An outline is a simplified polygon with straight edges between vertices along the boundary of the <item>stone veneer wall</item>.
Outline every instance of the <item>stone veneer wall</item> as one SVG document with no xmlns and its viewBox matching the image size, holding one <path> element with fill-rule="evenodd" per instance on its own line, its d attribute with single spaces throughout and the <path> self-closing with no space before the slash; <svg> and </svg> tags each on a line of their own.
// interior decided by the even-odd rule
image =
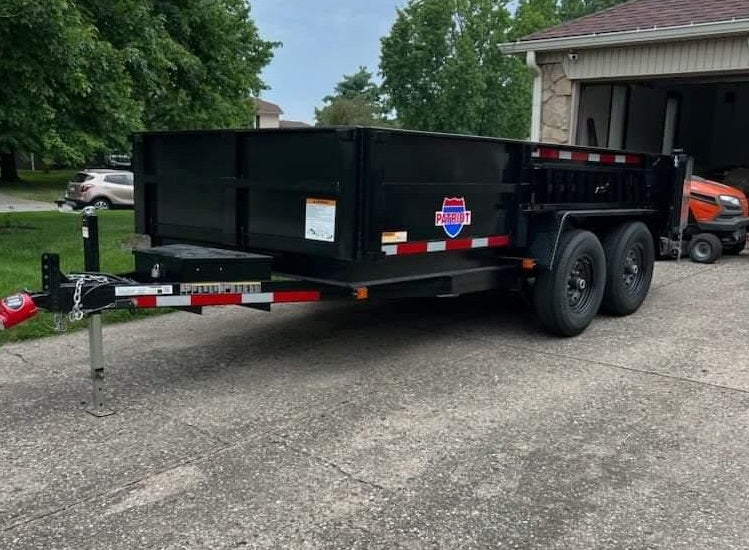
<svg viewBox="0 0 749 550">
<path fill-rule="evenodd" d="M 564 144 L 569 142 L 571 125 L 572 107 L 572 82 L 568 79 L 560 60 L 547 59 L 538 61 L 542 75 L 543 91 L 541 121 L 541 140 L 545 142 Z"/>
</svg>

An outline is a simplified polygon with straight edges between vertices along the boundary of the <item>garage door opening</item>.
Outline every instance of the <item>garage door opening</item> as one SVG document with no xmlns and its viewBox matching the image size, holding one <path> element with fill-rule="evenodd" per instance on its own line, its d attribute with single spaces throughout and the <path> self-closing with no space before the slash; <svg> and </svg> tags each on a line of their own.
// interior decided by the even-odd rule
<svg viewBox="0 0 749 550">
<path fill-rule="evenodd" d="M 704 177 L 732 184 L 749 190 L 749 81 L 725 78 L 705 80 L 689 79 L 655 80 L 634 82 L 582 84 L 576 138 L 577 144 L 659 153 L 669 153 L 676 149 L 682 149 L 695 158 L 695 173 Z"/>
</svg>

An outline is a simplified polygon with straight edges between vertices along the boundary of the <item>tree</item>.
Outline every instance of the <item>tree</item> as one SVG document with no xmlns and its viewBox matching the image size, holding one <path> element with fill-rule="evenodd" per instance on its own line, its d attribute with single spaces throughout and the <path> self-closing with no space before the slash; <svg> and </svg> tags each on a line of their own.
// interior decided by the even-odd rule
<svg viewBox="0 0 749 550">
<path fill-rule="evenodd" d="M 382 100 L 382 92 L 379 86 L 372 80 L 373 75 L 365 66 L 360 66 L 357 72 L 351 75 L 344 75 L 343 80 L 335 86 L 333 95 L 326 96 L 322 101 L 329 102 L 339 98 L 351 99 L 360 97 L 376 108 L 381 108 Z"/>
<path fill-rule="evenodd" d="M 44 151 L 58 159 L 77 160 L 97 149 L 121 143 L 128 132 L 137 123 L 137 109 L 131 98 L 131 82 L 123 70 L 119 53 L 106 41 L 101 40 L 96 30 L 73 4 L 66 0 L 48 0 L 43 3 L 30 0 L 6 0 L 0 11 L 0 72 L 3 76 L 3 84 L 0 88 L 0 151 L 2 162 L 0 178 L 6 181 L 19 179 L 15 168 L 15 151 L 22 149 Z"/>
<path fill-rule="evenodd" d="M 164 20 L 169 35 L 181 50 L 167 86 L 148 105 L 146 120 L 151 128 L 207 128 L 247 126 L 254 108 L 248 97 L 256 97 L 266 87 L 260 77 L 261 70 L 271 61 L 274 48 L 281 44 L 262 40 L 250 14 L 249 3 L 244 0 L 155 0 L 156 11 Z"/>
<path fill-rule="evenodd" d="M 416 129 L 513 137 L 527 137 L 530 115 L 530 79 L 522 60 L 502 55 L 498 45 L 508 40 L 513 22 L 505 0 L 409 0 L 408 4 L 400 10 L 389 35 L 382 39 L 381 64 L 383 87 L 404 126 Z"/>
<path fill-rule="evenodd" d="M 359 96 L 351 98 L 341 97 L 333 98 L 326 106 L 321 109 L 315 109 L 315 116 L 318 126 L 357 125 L 375 125 L 378 121 L 371 103 L 367 102 L 365 98 Z"/>
<path fill-rule="evenodd" d="M 511 32 L 509 34 L 509 38 L 513 41 L 543 29 L 553 26 L 560 22 L 560 19 L 558 11 L 557 0 L 519 0 L 515 13 Z"/>
<path fill-rule="evenodd" d="M 326 126 L 333 125 L 373 125 L 387 123 L 387 111 L 381 88 L 374 82 L 372 73 L 368 71 L 366 67 L 360 66 L 356 73 L 349 75 L 344 75 L 343 79 L 334 87 L 334 93 L 323 98 L 324 105 L 322 109 L 315 109 L 315 116 L 318 125 Z"/>
<path fill-rule="evenodd" d="M 19 149 L 40 152 L 51 161 L 79 164 L 100 152 L 126 148 L 130 132 L 144 128 L 157 129 L 206 128 L 247 125 L 253 108 L 246 98 L 256 95 L 265 87 L 258 74 L 270 62 L 275 44 L 261 39 L 250 15 L 249 5 L 243 0 L 120 0 L 111 3 L 100 0 L 3 0 L 0 10 L 0 74 L 4 74 L 0 94 L 0 151 L 3 155 L 0 179 L 14 178 L 10 153 Z"/>
</svg>

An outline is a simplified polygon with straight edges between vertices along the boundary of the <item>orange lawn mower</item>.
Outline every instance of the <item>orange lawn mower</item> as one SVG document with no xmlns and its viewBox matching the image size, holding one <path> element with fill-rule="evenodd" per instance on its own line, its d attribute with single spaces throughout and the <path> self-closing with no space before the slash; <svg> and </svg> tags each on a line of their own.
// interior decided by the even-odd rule
<svg viewBox="0 0 749 550">
<path fill-rule="evenodd" d="M 684 238 L 690 258 L 697 263 L 714 263 L 722 254 L 739 255 L 746 247 L 747 229 L 749 222 L 749 202 L 743 191 L 717 182 L 693 176 L 690 183 L 689 206 L 689 222 L 684 232 Z"/>
</svg>

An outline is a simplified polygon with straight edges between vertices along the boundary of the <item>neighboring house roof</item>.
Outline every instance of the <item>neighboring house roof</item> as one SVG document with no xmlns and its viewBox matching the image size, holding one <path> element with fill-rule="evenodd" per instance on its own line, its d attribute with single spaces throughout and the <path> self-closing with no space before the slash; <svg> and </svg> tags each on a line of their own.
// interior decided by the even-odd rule
<svg viewBox="0 0 749 550">
<path fill-rule="evenodd" d="M 262 114 L 279 115 L 283 114 L 282 109 L 277 105 L 273 103 L 257 98 L 254 99 L 257 111 L 257 114 Z"/>
<path fill-rule="evenodd" d="M 308 127 L 312 126 L 302 121 L 280 120 L 279 122 L 280 128 L 302 128 Z"/>
<path fill-rule="evenodd" d="M 749 32 L 749 0 L 723 0 L 712 2 L 705 0 L 633 0 L 623 4 L 522 37 L 519 42 L 502 45 L 504 53 L 517 53 L 533 50 L 544 51 L 574 47 L 593 47 L 612 46 L 642 42 L 651 42 L 667 40 L 681 40 Z"/>
</svg>

